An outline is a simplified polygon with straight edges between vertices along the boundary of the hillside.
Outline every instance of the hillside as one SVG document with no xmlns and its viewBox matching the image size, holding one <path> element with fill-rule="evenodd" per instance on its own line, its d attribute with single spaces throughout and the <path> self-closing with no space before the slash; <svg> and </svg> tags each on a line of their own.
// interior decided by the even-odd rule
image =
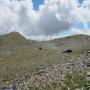
<svg viewBox="0 0 90 90">
<path fill-rule="evenodd" d="M 12 45 L 23 44 L 27 42 L 27 41 L 22 35 L 17 32 L 11 32 L 11 33 L 4 35 L 0 36 L 0 45 Z"/>
<path fill-rule="evenodd" d="M 57 47 L 64 48 L 62 49 L 74 48 L 81 47 L 79 48 L 83 47 L 87 47 L 90 46 L 90 36 L 81 34 L 79 35 L 75 35 L 62 38 L 49 41 L 48 42 L 48 43 L 52 43 L 53 44 Z"/>
<path fill-rule="evenodd" d="M 90 49 L 90 36 L 81 34 L 77 35 L 75 35 L 62 38 L 52 40 L 43 42 L 44 46 L 50 49 L 56 50 L 60 52 L 58 53 L 61 53 L 66 50 L 70 49 L 75 53 L 84 53 L 88 50 Z"/>
<path fill-rule="evenodd" d="M 11 33 L 0 36 L 0 58 L 3 57 L 5 58 L 6 57 L 12 54 L 16 53 L 21 52 L 26 49 L 28 49 L 29 45 L 34 41 L 30 40 L 31 41 L 28 40 L 19 33 L 17 32 L 11 32 Z"/>
<path fill-rule="evenodd" d="M 22 83 L 24 83 L 23 79 L 27 76 L 28 78 L 31 77 L 33 78 L 33 80 L 29 79 L 27 79 L 32 81 L 28 81 L 28 83 L 32 83 L 35 78 L 36 81 L 35 77 L 39 78 L 46 78 L 45 74 L 46 75 L 50 74 L 50 76 L 46 76 L 48 77 L 47 78 L 52 77 L 57 81 L 54 74 L 54 76 L 52 76 L 55 71 L 57 75 L 57 77 L 59 77 L 59 73 L 57 73 L 58 72 L 60 72 L 59 68 L 61 68 L 61 65 L 65 67 L 65 66 L 69 64 L 66 64 L 71 61 L 76 61 L 75 65 L 77 65 L 77 69 L 79 67 L 81 68 L 81 61 L 85 59 L 87 50 L 88 49 L 89 51 L 90 47 L 90 36 L 84 35 L 76 35 L 63 38 L 53 40 L 49 41 L 38 42 L 30 40 L 25 39 L 23 36 L 18 33 L 14 32 L 13 33 L 7 34 L 3 36 L 0 36 L 1 41 L 0 52 L 0 80 L 1 86 L 6 85 L 6 81 L 7 83 L 8 81 L 8 86 L 12 85 L 12 83 L 14 80 L 18 80 Z M 69 55 L 70 54 L 63 54 L 62 52 L 68 49 L 70 49 L 74 52 Z M 35 87 L 37 84 L 36 84 L 37 82 L 40 86 L 40 82 L 38 81 L 37 81 L 33 83 L 35 83 Z M 40 75 L 41 71 L 39 70 L 43 70 L 41 76 Z M 29 90 L 27 89 L 19 89 L 22 90 Z M 32 90 L 36 90 L 36 89 L 29 89 Z M 90 59 L 89 55 L 87 58 L 89 58 Z M 44 90 L 45 89 L 40 89 L 42 90 Z M 63 67 L 62 70 L 64 70 Z M 67 69 L 68 68 L 64 69 L 67 70 Z M 40 90 L 38 88 L 37 90 Z M 56 71 L 54 70 L 57 70 L 57 72 Z M 52 78 L 51 80 L 53 81 Z M 43 79 L 42 81 L 44 82 Z M 47 82 L 49 83 L 48 80 Z M 77 64 L 78 62 L 78 66 Z M 81 70 L 83 69 L 79 69 Z M 66 70 L 65 72 L 67 72 Z M 3 82 L 4 80 L 5 82 Z M 23 85 L 22 87 L 24 87 Z M 50 88 L 49 90 L 51 90 Z"/>
</svg>

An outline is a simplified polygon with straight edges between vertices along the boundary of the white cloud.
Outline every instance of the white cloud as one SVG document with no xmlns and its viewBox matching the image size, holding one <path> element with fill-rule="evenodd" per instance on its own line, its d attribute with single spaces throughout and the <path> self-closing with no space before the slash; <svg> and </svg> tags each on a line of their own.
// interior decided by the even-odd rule
<svg viewBox="0 0 90 90">
<path fill-rule="evenodd" d="M 79 22 L 85 21 L 86 24 L 89 20 L 90 21 L 90 1 L 88 0 L 86 0 L 82 6 L 83 7 L 77 7 L 77 9 L 79 9 L 79 12 L 75 10 L 76 6 L 75 8 L 72 7 L 74 7 L 70 1 L 71 0 L 45 0 L 45 4 L 40 6 L 40 9 L 37 13 L 34 9 L 33 11 L 33 7 L 32 0 L 23 0 L 19 1 L 15 0 L 1 0 L 0 3 L 0 34 L 4 34 L 13 31 L 17 31 L 21 33 L 25 36 L 29 38 L 37 39 L 42 40 L 40 39 L 46 40 L 45 37 L 52 39 L 53 38 L 58 37 L 60 36 L 55 36 L 59 33 L 66 30 L 70 30 L 73 26 L 75 24 Z M 81 15 L 84 19 L 83 21 L 81 17 Z M 88 1 L 89 3 L 87 3 Z M 80 17 L 79 15 L 80 13 Z M 38 37 L 40 38 L 37 38 Z"/>
<path fill-rule="evenodd" d="M 85 31 L 84 29 L 80 29 L 72 28 L 71 31 L 73 34 L 83 34 L 90 35 L 90 32 Z"/>
</svg>

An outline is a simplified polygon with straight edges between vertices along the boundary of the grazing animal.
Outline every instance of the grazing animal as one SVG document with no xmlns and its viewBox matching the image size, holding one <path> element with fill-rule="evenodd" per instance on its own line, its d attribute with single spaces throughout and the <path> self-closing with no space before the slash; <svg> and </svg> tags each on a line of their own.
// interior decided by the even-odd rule
<svg viewBox="0 0 90 90">
<path fill-rule="evenodd" d="M 72 50 L 70 49 L 63 51 L 63 53 L 67 53 L 68 54 L 72 53 Z"/>
<path fill-rule="evenodd" d="M 37 48 L 40 50 L 42 50 L 42 47 Z"/>
</svg>

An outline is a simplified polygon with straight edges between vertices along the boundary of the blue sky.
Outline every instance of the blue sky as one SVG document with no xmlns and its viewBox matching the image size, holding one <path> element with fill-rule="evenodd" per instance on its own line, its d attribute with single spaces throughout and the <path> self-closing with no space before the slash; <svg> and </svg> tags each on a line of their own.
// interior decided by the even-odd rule
<svg viewBox="0 0 90 90">
<path fill-rule="evenodd" d="M 83 23 L 79 23 L 73 26 L 76 28 L 78 28 L 83 29 L 84 27 Z"/>
<path fill-rule="evenodd" d="M 37 10 L 39 9 L 39 5 L 43 4 L 44 0 L 32 0 L 33 2 L 34 9 Z"/>
<path fill-rule="evenodd" d="M 43 4 L 44 2 L 44 0 L 32 0 L 33 4 L 34 10 L 37 10 L 35 11 L 39 10 L 39 5 Z M 77 0 L 80 2 L 78 3 L 83 3 L 83 0 Z"/>
<path fill-rule="evenodd" d="M 83 0 L 77 0 L 81 3 L 83 3 Z"/>
</svg>

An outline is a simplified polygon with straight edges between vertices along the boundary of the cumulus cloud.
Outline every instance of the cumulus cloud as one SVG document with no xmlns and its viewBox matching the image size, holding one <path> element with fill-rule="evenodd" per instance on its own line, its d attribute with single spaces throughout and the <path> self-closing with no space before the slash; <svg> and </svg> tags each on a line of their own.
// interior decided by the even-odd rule
<svg viewBox="0 0 90 90">
<path fill-rule="evenodd" d="M 13 28 L 12 24 L 14 23 L 14 18 L 11 19 L 11 17 L 14 17 L 13 14 L 9 8 L 5 7 L 2 5 L 0 5 L 0 34 L 6 33 L 11 30 L 12 26 Z"/>
<path fill-rule="evenodd" d="M 86 23 L 90 21 L 90 2 L 89 0 L 85 0 L 82 6 L 80 7 L 74 7 L 73 3 L 72 1 L 76 1 L 74 0 L 67 0 L 45 0 L 44 5 L 41 5 L 38 11 L 33 10 L 33 5 L 32 0 L 19 0 L 21 1 L 15 0 L 1 0 L 0 3 L 0 34 L 4 34 L 13 31 L 17 31 L 21 33 L 28 38 L 36 39 L 41 40 L 51 39 L 56 38 L 61 36 L 57 36 L 57 34 L 63 31 L 72 29 L 74 25 L 80 22 L 82 22 Z M 75 31 L 70 30 L 73 32 Z M 79 11 L 76 10 L 78 9 Z"/>
<path fill-rule="evenodd" d="M 80 29 L 72 28 L 71 31 L 73 34 L 85 34 L 90 35 L 90 32 L 85 31 L 84 29 Z"/>
</svg>

